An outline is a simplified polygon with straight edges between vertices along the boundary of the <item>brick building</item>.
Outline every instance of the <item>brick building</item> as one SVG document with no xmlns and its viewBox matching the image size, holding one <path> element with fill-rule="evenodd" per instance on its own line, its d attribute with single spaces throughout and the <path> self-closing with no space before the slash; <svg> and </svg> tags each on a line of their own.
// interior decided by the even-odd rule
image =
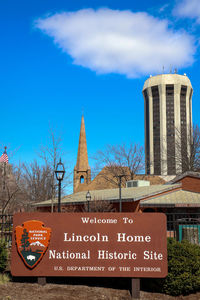
<svg viewBox="0 0 200 300">
<path fill-rule="evenodd" d="M 135 175 L 135 182 L 141 179 L 144 183 L 149 182 L 149 186 L 128 187 L 122 185 L 121 195 L 123 212 L 143 212 L 147 211 L 158 212 L 186 212 L 200 211 L 200 173 L 190 172 L 186 172 L 186 173 L 178 176 L 166 183 L 164 179 L 160 176 L 152 175 Z M 114 176 L 109 173 L 109 168 L 106 167 L 91 181 L 91 171 L 88 160 L 87 146 L 84 117 L 82 115 L 76 166 L 74 167 L 73 194 L 65 196 L 61 199 L 62 210 L 68 210 L 83 211 L 86 202 L 86 194 L 89 189 L 91 196 L 91 201 L 107 201 L 112 204 L 115 210 L 119 212 L 119 189 L 117 186 L 116 178 L 111 177 Z M 52 199 L 36 204 L 36 206 L 38 211 L 51 211 Z M 53 202 L 55 212 L 57 209 L 57 200 Z M 105 172 L 107 176 L 111 176 L 110 180 L 105 179 Z"/>
<path fill-rule="evenodd" d="M 181 212 L 194 213 L 200 212 L 200 173 L 190 172 L 186 172 L 184 175 L 178 176 L 172 181 L 166 184 L 144 186 L 138 187 L 122 188 L 121 194 L 122 198 L 122 212 L 161 212 L 168 213 L 172 212 L 177 213 Z M 91 201 L 105 200 L 113 204 L 114 208 L 119 212 L 119 188 L 113 189 L 91 190 Z M 76 211 L 82 211 L 86 201 L 86 191 L 82 191 L 63 197 L 61 203 L 64 210 L 71 207 L 74 207 Z M 51 199 L 37 204 L 37 211 L 51 211 Z M 55 201 L 54 206 L 56 211 L 57 201 Z"/>
</svg>

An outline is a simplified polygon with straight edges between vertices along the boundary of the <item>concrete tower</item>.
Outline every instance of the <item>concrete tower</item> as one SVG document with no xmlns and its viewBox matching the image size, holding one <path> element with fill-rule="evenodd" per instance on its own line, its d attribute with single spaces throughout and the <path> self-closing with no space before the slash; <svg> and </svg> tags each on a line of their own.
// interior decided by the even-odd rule
<svg viewBox="0 0 200 300">
<path fill-rule="evenodd" d="M 89 166 L 88 160 L 87 147 L 86 137 L 85 128 L 84 118 L 82 115 L 81 124 L 80 133 L 78 151 L 77 160 L 76 165 L 74 169 L 73 190 L 74 193 L 81 191 L 83 188 L 91 182 L 91 170 Z"/>
<path fill-rule="evenodd" d="M 145 116 L 145 147 L 146 169 L 146 174 L 165 175 L 175 175 L 182 172 L 184 160 L 184 153 L 189 153 L 189 141 L 192 136 L 192 96 L 193 90 L 189 79 L 186 75 L 170 74 L 164 74 L 151 77 L 146 80 L 143 89 Z"/>
</svg>

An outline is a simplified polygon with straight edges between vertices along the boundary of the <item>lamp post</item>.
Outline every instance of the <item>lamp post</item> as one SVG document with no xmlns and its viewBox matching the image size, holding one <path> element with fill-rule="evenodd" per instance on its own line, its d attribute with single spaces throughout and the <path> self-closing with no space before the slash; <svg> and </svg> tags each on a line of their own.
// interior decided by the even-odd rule
<svg viewBox="0 0 200 300">
<path fill-rule="evenodd" d="M 55 172 L 56 178 L 58 181 L 58 212 L 61 212 L 61 181 L 63 180 L 65 172 L 64 166 L 62 162 L 61 161 L 61 157 L 59 163 L 57 163 Z"/>
<path fill-rule="evenodd" d="M 86 195 L 86 200 L 88 204 L 88 213 L 90 211 L 90 207 L 91 195 L 89 191 L 89 189 Z"/>
</svg>

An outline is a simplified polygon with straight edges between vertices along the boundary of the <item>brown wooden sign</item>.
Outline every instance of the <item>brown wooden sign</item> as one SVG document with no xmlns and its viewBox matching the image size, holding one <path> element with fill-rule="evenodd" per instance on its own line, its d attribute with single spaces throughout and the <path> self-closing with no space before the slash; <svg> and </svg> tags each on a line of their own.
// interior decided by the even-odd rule
<svg viewBox="0 0 200 300">
<path fill-rule="evenodd" d="M 14 215 L 13 221 L 13 229 L 11 272 L 13 276 L 58 276 L 111 277 L 130 277 L 134 278 L 147 277 L 165 277 L 167 274 L 167 264 L 166 215 L 159 213 L 21 213 Z"/>
</svg>

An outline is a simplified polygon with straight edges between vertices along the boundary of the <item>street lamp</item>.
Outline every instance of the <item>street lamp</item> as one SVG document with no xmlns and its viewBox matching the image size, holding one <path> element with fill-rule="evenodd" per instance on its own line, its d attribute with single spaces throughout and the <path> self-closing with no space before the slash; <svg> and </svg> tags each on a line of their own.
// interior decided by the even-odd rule
<svg viewBox="0 0 200 300">
<path fill-rule="evenodd" d="M 61 212 L 61 181 L 63 180 L 65 172 L 64 166 L 62 162 L 61 161 L 61 157 L 59 163 L 57 163 L 55 172 L 56 178 L 58 181 L 59 182 L 58 185 L 59 189 L 58 187 L 58 212 Z"/>
<path fill-rule="evenodd" d="M 88 203 L 88 213 L 90 211 L 90 207 L 91 195 L 89 191 L 89 189 L 86 195 L 86 200 Z"/>
</svg>

